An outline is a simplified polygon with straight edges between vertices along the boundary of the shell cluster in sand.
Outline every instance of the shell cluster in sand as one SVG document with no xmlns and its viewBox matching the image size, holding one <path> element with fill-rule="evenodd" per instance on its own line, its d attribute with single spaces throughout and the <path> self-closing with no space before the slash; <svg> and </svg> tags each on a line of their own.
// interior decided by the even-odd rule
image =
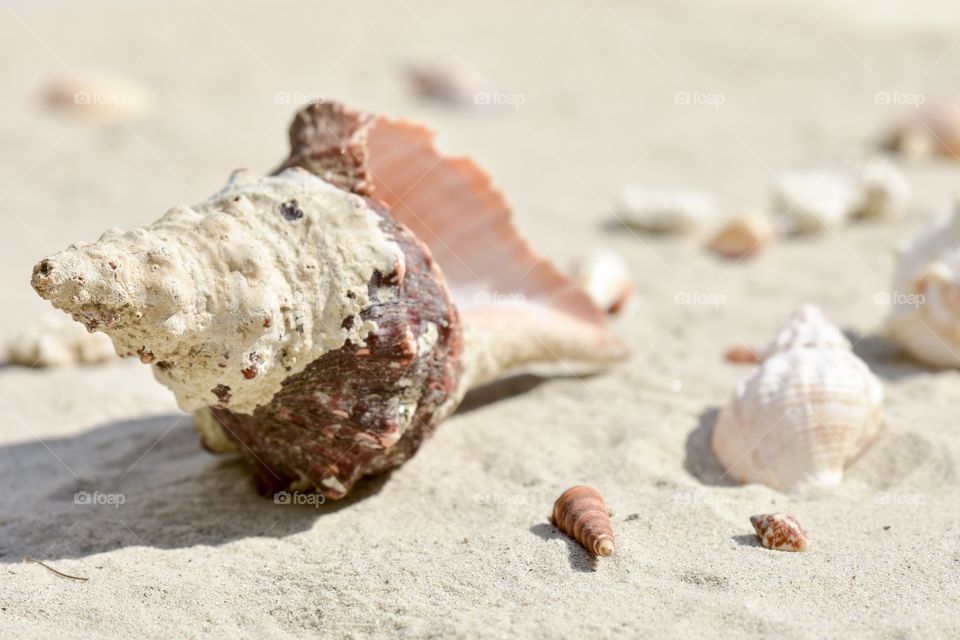
<svg viewBox="0 0 960 640">
<path fill-rule="evenodd" d="M 531 250 L 513 226 L 506 201 L 472 160 L 444 157 L 434 146 L 432 133 L 420 125 L 356 111 L 335 103 L 317 103 L 298 112 L 289 131 L 291 154 L 271 176 L 237 170 L 222 190 L 196 206 L 175 206 L 155 222 L 129 231 L 109 230 L 95 243 L 78 243 L 37 263 L 31 282 L 38 293 L 90 330 L 106 333 L 118 355 L 138 357 L 194 416 L 204 445 L 214 452 L 238 451 L 247 459 L 261 492 L 315 490 L 335 499 L 345 496 L 360 478 L 394 468 L 412 456 L 435 426 L 454 410 L 466 391 L 521 366 L 568 361 L 602 367 L 626 357 L 626 350 L 607 326 L 606 314 L 619 311 L 634 289 L 627 262 L 613 252 L 584 253 L 567 277 Z M 840 330 L 815 307 L 807 304 L 792 315 L 763 349 L 740 344 L 726 353 L 728 361 L 757 366 L 736 388 L 714 427 L 710 445 L 731 478 L 790 493 L 841 482 L 845 466 L 876 439 L 883 417 L 883 387 Z M 904 252 L 895 282 L 889 332 L 916 358 L 941 366 L 960 366 L 960 214 L 933 228 Z M 855 217 L 895 217 L 903 213 L 910 189 L 894 164 L 873 158 L 852 174 L 827 171 L 785 174 L 774 197 L 792 231 L 835 230 Z M 621 194 L 617 214 L 626 224 L 651 232 L 687 231 L 716 217 L 713 197 L 698 192 L 631 189 Z M 612 521 L 601 493 L 580 484 L 564 492 L 555 502 L 551 521 L 593 555 L 610 556 L 615 551 Z M 776 234 L 771 219 L 748 215 L 733 218 L 706 243 L 713 252 L 738 260 L 767 249 Z M 764 548 L 802 552 L 809 546 L 806 534 L 794 517 L 778 513 L 750 517 Z M 48 342 L 24 340 L 12 358 L 45 362 L 100 359 L 100 353 L 78 340 L 56 350 Z M 63 87 L 52 94 L 61 107 L 69 91 Z M 470 210 L 469 224 L 457 217 Z"/>
</svg>

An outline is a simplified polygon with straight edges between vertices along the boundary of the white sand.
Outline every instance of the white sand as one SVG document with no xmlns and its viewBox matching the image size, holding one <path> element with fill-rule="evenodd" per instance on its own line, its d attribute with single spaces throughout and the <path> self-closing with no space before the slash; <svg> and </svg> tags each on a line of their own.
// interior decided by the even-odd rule
<svg viewBox="0 0 960 640">
<path fill-rule="evenodd" d="M 855 335 L 875 333 L 887 310 L 874 301 L 893 273 L 893 246 L 949 205 L 960 164 L 926 163 L 907 168 L 918 199 L 904 223 L 871 223 L 823 238 L 783 243 L 756 261 L 731 267 L 703 251 L 697 239 L 654 239 L 606 229 L 612 193 L 626 183 L 714 189 L 728 209 L 763 207 L 774 172 L 856 158 L 869 150 L 890 121 L 908 108 L 874 104 L 876 91 L 923 93 L 930 101 L 955 89 L 957 17 L 936 11 L 945 3 L 860 3 L 842 13 L 824 0 L 717 8 L 711 2 L 471 3 L 385 2 L 348 10 L 343 3 L 261 3 L 250 9 L 204 0 L 172 3 L 5 3 L 0 10 L 0 236 L 8 241 L 0 255 L 0 336 L 10 336 L 48 310 L 27 284 L 33 262 L 77 239 L 94 239 L 104 228 L 149 222 L 174 203 L 199 203 L 238 165 L 267 171 L 285 154 L 285 127 L 294 108 L 275 94 L 325 95 L 434 124 L 445 148 L 481 159 L 517 207 L 519 224 L 539 249 L 562 264 L 586 246 L 605 244 L 624 254 L 638 282 L 638 298 L 617 326 L 636 355 L 608 375 L 540 381 L 524 377 L 468 400 L 468 409 L 447 421 L 416 458 L 383 482 L 370 483 L 349 500 L 320 508 L 280 506 L 256 496 L 242 463 L 206 454 L 169 393 L 137 362 L 58 370 L 0 369 L 0 563 L 0 637 L 93 637 L 590 637 L 622 635 L 930 638 L 960 635 L 960 501 L 958 488 L 960 373 L 920 369 L 872 334 L 856 346 L 886 384 L 888 417 L 880 440 L 850 468 L 843 486 L 794 498 L 759 486 L 727 487 L 706 444 L 712 417 L 745 370 L 723 362 L 723 350 L 737 341 L 763 341 L 798 303 L 813 302 Z M 38 109 L 37 93 L 48 80 L 90 67 L 132 72 L 158 95 L 154 117 L 125 127 L 93 127 Z M 524 105 L 478 114 L 423 104 L 408 96 L 397 68 L 408 58 L 453 56 L 504 95 L 523 94 Z M 618 554 L 596 563 L 545 522 L 554 498 L 577 481 L 600 487 L 614 511 Z M 766 551 L 750 536 L 749 515 L 775 509 L 795 514 L 811 534 L 812 550 L 802 555 Z M 721 107 L 674 104 L 677 91 L 724 96 Z M 123 505 L 74 505 L 77 491 L 123 496 Z M 29 554 L 88 581 L 67 580 L 22 559 Z M 675 304 L 676 294 L 723 297 L 719 306 Z"/>
</svg>

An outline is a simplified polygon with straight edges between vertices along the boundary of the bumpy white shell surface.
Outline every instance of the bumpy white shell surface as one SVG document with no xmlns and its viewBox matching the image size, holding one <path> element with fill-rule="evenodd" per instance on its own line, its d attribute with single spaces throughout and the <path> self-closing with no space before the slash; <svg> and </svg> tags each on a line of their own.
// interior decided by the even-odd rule
<svg viewBox="0 0 960 640">
<path fill-rule="evenodd" d="M 761 483 L 787 493 L 802 491 L 809 487 L 839 484 L 842 480 L 844 466 L 873 441 L 882 421 L 883 387 L 864 362 L 851 352 L 839 330 L 827 337 L 823 344 L 808 346 L 804 326 L 816 326 L 819 322 L 811 308 L 805 308 L 786 324 L 794 328 L 783 332 L 782 349 L 770 351 L 759 368 L 749 377 L 738 384 L 729 403 L 720 413 L 712 437 L 713 450 L 731 477 L 743 483 Z"/>
<path fill-rule="evenodd" d="M 174 207 L 154 223 L 126 232 L 111 229 L 93 244 L 79 243 L 44 260 L 55 306 L 66 308 L 91 328 L 111 326 L 110 335 L 118 354 L 136 354 L 154 366 L 155 377 L 173 391 L 182 410 L 195 410 L 227 401 L 217 395 L 217 388 L 230 389 L 229 409 L 246 414 L 271 400 L 286 378 L 297 373 L 326 352 L 340 348 L 348 339 L 359 345 L 374 327 L 367 321 L 345 326 L 345 319 L 358 316 L 381 291 L 370 292 L 367 285 L 375 272 L 392 273 L 403 261 L 402 251 L 380 231 L 379 218 L 362 198 L 339 189 L 300 169 L 289 169 L 276 176 L 264 177 L 248 171 L 236 171 L 222 191 L 199 205 Z M 80 279 L 84 286 L 71 286 L 70 281 Z"/>
<path fill-rule="evenodd" d="M 675 190 L 638 187 L 628 187 L 621 191 L 615 204 L 617 214 L 623 223 L 630 227 L 652 232 L 677 232 L 689 230 L 716 216 L 717 208 L 714 197 L 709 194 L 693 190 Z"/>
</svg>

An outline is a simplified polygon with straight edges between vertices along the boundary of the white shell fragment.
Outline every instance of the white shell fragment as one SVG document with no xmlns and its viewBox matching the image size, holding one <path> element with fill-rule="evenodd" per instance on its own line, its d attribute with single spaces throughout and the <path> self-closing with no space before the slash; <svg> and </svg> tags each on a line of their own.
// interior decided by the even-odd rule
<svg viewBox="0 0 960 640">
<path fill-rule="evenodd" d="M 625 225 L 644 231 L 665 233 L 687 231 L 716 216 L 717 210 L 714 198 L 709 194 L 692 190 L 673 190 L 636 187 L 628 187 L 621 191 L 615 204 L 615 209 L 618 216 Z"/>
<path fill-rule="evenodd" d="M 895 164 L 885 157 L 874 157 L 865 162 L 860 171 L 860 181 L 863 191 L 863 201 L 858 215 L 862 217 L 894 219 L 902 217 L 911 194 L 910 185 L 903 173 Z"/>
<path fill-rule="evenodd" d="M 115 123 L 137 120 L 149 115 L 154 106 L 153 92 L 143 84 L 134 78 L 101 71 L 95 71 L 55 80 L 47 87 L 44 97 L 49 105 L 80 118 L 103 123 Z"/>
<path fill-rule="evenodd" d="M 577 257 L 571 266 L 570 273 L 574 281 L 587 293 L 597 306 L 609 313 L 616 313 L 621 310 L 633 291 L 633 285 L 627 264 L 619 254 L 608 250 L 599 250 Z"/>
<path fill-rule="evenodd" d="M 887 326 L 887 333 L 914 357 L 924 363 L 938 367 L 960 367 L 960 205 L 951 217 L 935 224 L 916 239 L 903 253 L 895 273 L 892 290 L 885 295 L 891 305 L 891 313 Z"/>
<path fill-rule="evenodd" d="M 83 325 L 62 314 L 43 316 L 34 324 L 13 337 L 7 344 L 7 359 L 9 363 L 32 367 L 55 367 L 79 364 L 95 364 L 117 359 L 110 339 L 105 334 L 88 332 Z"/>
<path fill-rule="evenodd" d="M 830 331 L 821 323 L 822 314 L 809 305 L 792 317 L 764 353 L 761 366 L 750 376 L 738 383 L 730 402 L 720 413 L 712 437 L 713 450 L 729 475 L 742 483 L 761 483 L 783 492 L 798 492 L 814 486 L 836 485 L 842 481 L 844 466 L 872 442 L 878 432 L 882 417 L 883 387 L 864 362 L 854 355 L 839 330 Z"/>
<path fill-rule="evenodd" d="M 888 159 L 880 156 L 865 160 L 856 170 L 849 171 L 841 169 L 788 172 L 781 175 L 774 190 L 774 205 L 777 213 L 785 219 L 788 230 L 795 233 L 808 233 L 840 230 L 854 218 L 878 218 L 893 219 L 902 217 L 910 197 L 910 186 L 900 169 Z"/>
<path fill-rule="evenodd" d="M 775 213 L 782 216 L 788 223 L 789 231 L 796 233 L 807 233 L 839 230 L 847 224 L 848 219 L 862 207 L 862 193 L 858 186 L 857 181 L 841 173 L 832 171 L 814 170 L 816 171 L 790 172 L 782 174 L 775 185 L 774 196 Z"/>
</svg>

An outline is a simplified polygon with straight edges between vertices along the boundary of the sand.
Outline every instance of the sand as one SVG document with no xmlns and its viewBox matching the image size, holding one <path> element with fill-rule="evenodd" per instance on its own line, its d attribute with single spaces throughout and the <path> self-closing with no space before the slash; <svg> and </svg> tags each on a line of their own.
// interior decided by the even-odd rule
<svg viewBox="0 0 960 640">
<path fill-rule="evenodd" d="M 960 502 L 958 490 L 960 374 L 913 365 L 878 334 L 887 309 L 876 301 L 891 281 L 895 245 L 950 208 L 960 165 L 928 161 L 904 166 L 917 196 L 903 222 L 862 224 L 840 233 L 782 243 L 756 260 L 733 265 L 702 250 L 703 237 L 659 238 L 610 228 L 612 196 L 625 184 L 711 189 L 727 210 L 764 210 L 775 172 L 854 161 L 873 150 L 888 125 L 911 106 L 877 104 L 877 91 L 946 98 L 955 85 L 957 16 L 939 3 L 738 3 L 682 2 L 510 3 L 260 3 L 200 2 L 5 3 L 0 12 L 0 238 L 0 337 L 11 336 L 51 310 L 28 286 L 32 263 L 73 241 L 152 220 L 173 204 L 201 202 L 238 166 L 267 171 L 285 155 L 285 126 L 302 96 L 319 95 L 432 123 L 445 149 L 479 158 L 514 202 L 518 224 L 538 249 L 562 265 L 590 246 L 609 246 L 627 258 L 637 283 L 637 297 L 615 326 L 634 353 L 630 361 L 596 377 L 519 377 L 473 395 L 409 464 L 336 504 L 280 506 L 255 494 L 242 463 L 201 450 L 189 419 L 138 362 L 48 370 L 0 368 L 0 636 L 9 638 L 90 637 L 662 637 L 923 638 L 960 635 Z M 850 467 L 843 485 L 796 496 L 727 483 L 707 444 L 714 417 L 747 369 L 723 362 L 731 344 L 766 340 L 793 307 L 814 302 L 850 334 L 887 389 L 887 416 L 880 440 Z M 91 125 L 42 109 L 37 96 L 48 82 L 91 67 L 131 73 L 156 94 L 153 116 L 121 125 Z M 596 562 L 546 522 L 554 497 L 578 481 L 600 487 L 613 511 L 618 553 Z M 473 80 L 514 105 L 477 112 L 425 103 L 410 95 L 398 69 L 406 60 L 434 57 L 464 66 Z M 813 539 L 810 552 L 792 555 L 759 548 L 747 519 L 751 514 L 776 510 L 796 514 Z M 23 557 L 39 558 L 82 582 L 53 574 Z M 76 493 L 87 492 L 93 504 L 75 504 Z M 692 105 L 676 104 L 677 92 L 690 94 Z"/>
</svg>

